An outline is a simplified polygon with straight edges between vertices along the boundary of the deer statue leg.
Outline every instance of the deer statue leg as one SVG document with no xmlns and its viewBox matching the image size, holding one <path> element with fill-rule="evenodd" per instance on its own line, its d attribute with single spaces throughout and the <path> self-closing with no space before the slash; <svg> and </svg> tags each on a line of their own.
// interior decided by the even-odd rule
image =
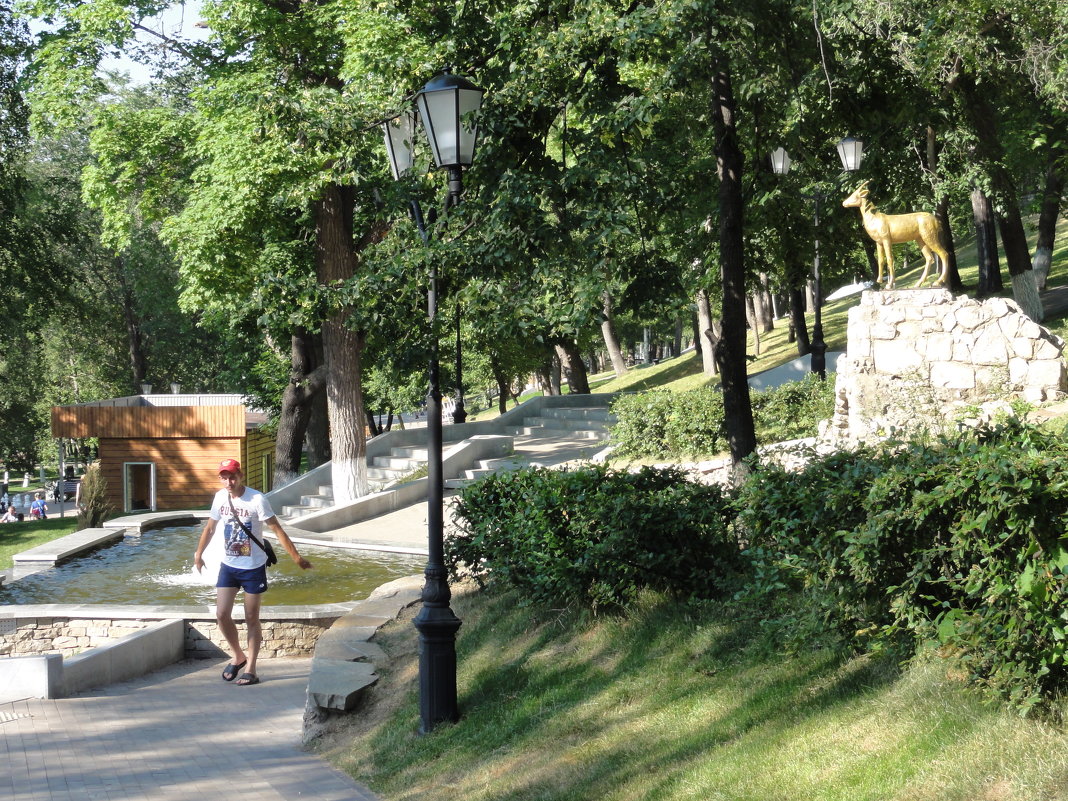
<svg viewBox="0 0 1068 801">
<path fill-rule="evenodd" d="M 879 243 L 880 248 L 884 251 L 886 264 L 886 279 L 885 289 L 892 290 L 895 286 L 895 272 L 892 248 L 891 242 L 888 238 Z"/>
<path fill-rule="evenodd" d="M 948 287 L 948 269 L 949 265 L 948 258 L 948 253 L 939 242 L 933 242 L 928 246 L 937 254 L 940 265 L 940 271 L 938 277 L 933 283 L 934 286 Z"/>
<path fill-rule="evenodd" d="M 916 284 L 917 288 L 922 287 L 928 277 L 931 265 L 934 260 L 934 255 L 930 247 L 920 239 L 919 242 L 924 258 L 924 268 L 920 278 Z"/>
</svg>

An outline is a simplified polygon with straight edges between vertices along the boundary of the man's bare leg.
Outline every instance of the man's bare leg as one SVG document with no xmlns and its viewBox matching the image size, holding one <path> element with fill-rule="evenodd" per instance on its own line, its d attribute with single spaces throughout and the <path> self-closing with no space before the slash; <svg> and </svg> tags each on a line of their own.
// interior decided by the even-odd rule
<svg viewBox="0 0 1068 801">
<path fill-rule="evenodd" d="M 260 619 L 260 614 L 262 594 L 250 594 L 246 592 L 244 598 L 245 619 L 247 630 L 247 654 L 248 662 L 243 671 L 257 676 L 257 660 L 262 641 L 262 631 Z"/>
<path fill-rule="evenodd" d="M 246 662 L 247 657 L 240 644 L 239 633 L 235 622 L 232 617 L 232 612 L 236 597 L 239 588 L 221 587 L 217 589 L 217 620 L 220 631 L 226 640 L 232 652 L 232 665 L 240 665 Z M 258 612 L 257 614 L 257 630 L 258 626 Z M 257 650 L 260 645 L 257 641 Z M 246 602 L 246 615 L 247 613 L 247 600 Z"/>
</svg>

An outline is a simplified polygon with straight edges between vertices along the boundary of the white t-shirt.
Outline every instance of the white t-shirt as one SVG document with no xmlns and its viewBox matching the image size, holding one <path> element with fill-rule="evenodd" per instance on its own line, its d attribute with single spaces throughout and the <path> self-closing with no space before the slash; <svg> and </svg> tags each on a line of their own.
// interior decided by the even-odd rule
<svg viewBox="0 0 1068 801">
<path fill-rule="evenodd" d="M 274 513 L 268 501 L 262 493 L 247 486 L 239 498 L 233 498 L 227 489 L 221 489 L 215 495 L 209 516 L 216 521 L 220 521 L 223 535 L 223 563 L 238 569 L 254 569 L 266 563 L 266 555 L 260 547 L 251 541 L 246 533 L 231 515 L 231 507 L 235 511 L 244 525 L 251 530 L 255 537 L 263 543 L 263 521 L 273 517 Z"/>
</svg>

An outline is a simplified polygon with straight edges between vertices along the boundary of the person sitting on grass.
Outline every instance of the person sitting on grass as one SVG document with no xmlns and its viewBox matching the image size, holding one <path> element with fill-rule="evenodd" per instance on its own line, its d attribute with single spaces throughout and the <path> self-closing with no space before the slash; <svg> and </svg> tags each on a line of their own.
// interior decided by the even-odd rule
<svg viewBox="0 0 1068 801">
<path fill-rule="evenodd" d="M 15 505 L 9 505 L 2 517 L 0 517 L 0 523 L 19 522 L 21 516 L 16 513 Z"/>
<path fill-rule="evenodd" d="M 48 507 L 45 501 L 43 492 L 38 491 L 35 495 L 35 500 L 31 503 L 30 512 L 32 519 L 47 519 L 47 515 Z"/>
</svg>

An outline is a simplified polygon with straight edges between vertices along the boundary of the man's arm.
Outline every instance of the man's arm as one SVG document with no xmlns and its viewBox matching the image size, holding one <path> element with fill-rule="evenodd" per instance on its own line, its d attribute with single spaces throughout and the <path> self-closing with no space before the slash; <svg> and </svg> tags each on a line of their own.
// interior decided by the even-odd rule
<svg viewBox="0 0 1068 801">
<path fill-rule="evenodd" d="M 299 566 L 303 569 L 308 569 L 312 567 L 311 563 L 299 554 L 295 545 L 286 533 L 275 515 L 263 521 L 266 526 L 270 527 L 283 547 L 294 561 Z"/>
<path fill-rule="evenodd" d="M 205 564 L 202 557 L 203 553 L 211 539 L 214 533 L 216 527 L 217 521 L 213 519 L 209 518 L 200 536 L 194 559 L 194 564 L 198 572 L 201 572 Z"/>
</svg>

